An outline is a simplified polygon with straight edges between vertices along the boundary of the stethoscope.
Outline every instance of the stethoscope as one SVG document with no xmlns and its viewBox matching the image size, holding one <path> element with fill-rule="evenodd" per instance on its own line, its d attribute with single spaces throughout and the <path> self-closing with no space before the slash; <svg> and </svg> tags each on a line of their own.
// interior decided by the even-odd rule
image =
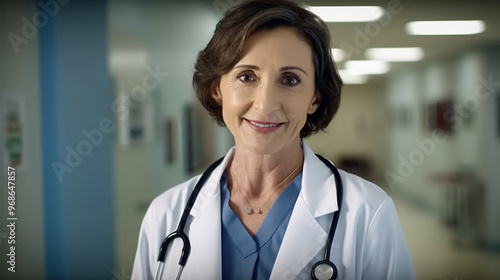
<svg viewBox="0 0 500 280">
<path fill-rule="evenodd" d="M 154 279 L 160 279 L 163 272 L 167 249 L 168 245 L 172 243 L 174 239 L 179 238 L 183 241 L 183 247 L 179 261 L 180 267 L 175 280 L 179 280 L 190 253 L 191 247 L 189 239 L 183 231 L 191 210 L 204 183 L 216 167 L 223 161 L 222 157 L 207 168 L 195 186 L 188 200 L 180 221 L 176 230 L 167 236 L 162 242 L 157 260 L 158 262 Z M 320 160 L 328 166 L 334 175 L 336 184 L 338 210 L 335 212 L 329 232 L 324 253 L 324 259 L 313 265 L 311 272 L 311 276 L 313 280 L 332 280 L 337 278 L 337 268 L 330 260 L 330 252 L 338 222 L 341 208 L 343 191 L 343 186 L 341 177 L 336 167 L 327 159 L 319 155 L 317 155 Z"/>
</svg>

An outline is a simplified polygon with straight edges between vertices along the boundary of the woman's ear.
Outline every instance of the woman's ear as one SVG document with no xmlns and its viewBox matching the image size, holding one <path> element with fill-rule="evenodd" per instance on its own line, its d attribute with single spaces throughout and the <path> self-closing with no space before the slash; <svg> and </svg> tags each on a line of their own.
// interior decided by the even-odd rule
<svg viewBox="0 0 500 280">
<path fill-rule="evenodd" d="M 218 86 L 212 90 L 212 97 L 221 107 L 222 105 L 222 95 L 220 91 L 220 87 Z"/>
<path fill-rule="evenodd" d="M 317 91 L 315 91 L 315 94 L 314 94 L 312 99 L 308 110 L 308 114 L 312 114 L 316 111 L 320 104 L 321 100 L 321 96 L 319 92 Z"/>
</svg>

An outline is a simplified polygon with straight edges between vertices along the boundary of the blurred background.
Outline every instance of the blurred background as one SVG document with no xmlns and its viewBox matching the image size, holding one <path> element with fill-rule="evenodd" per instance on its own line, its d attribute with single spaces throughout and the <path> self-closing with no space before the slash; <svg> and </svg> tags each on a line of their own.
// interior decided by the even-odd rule
<svg viewBox="0 0 500 280">
<path fill-rule="evenodd" d="M 225 153 L 234 144 L 230 133 L 210 120 L 195 98 L 191 83 L 195 57 L 208 42 L 219 19 L 228 8 L 240 2 L 235 0 L 137 1 L 86 1 L 80 0 L 0 1 L 0 118 L 1 159 L 0 242 L 0 279 L 130 279 L 141 220 L 151 200 L 167 189 L 201 172 L 211 162 Z M 376 183 L 394 198 L 418 279 L 500 279 L 500 22 L 498 1 L 432 1 L 428 0 L 340 1 L 301 1 L 307 6 L 375 6 L 363 14 L 366 18 L 327 23 L 332 37 L 333 54 L 345 82 L 340 111 L 325 132 L 313 136 L 305 141 L 317 152 L 331 159 L 338 166 Z M 15 208 L 9 209 L 8 166 L 15 168 Z M 431 30 L 420 30 L 417 21 L 446 21 L 467 20 L 471 27 L 447 22 L 441 31 L 437 23 L 431 23 Z M 11 240 L 15 240 L 15 274 L 7 270 L 11 266 Z M 15 218 L 15 229 L 9 228 L 9 218 Z M 334 20 L 349 14 L 344 10 Z"/>
</svg>

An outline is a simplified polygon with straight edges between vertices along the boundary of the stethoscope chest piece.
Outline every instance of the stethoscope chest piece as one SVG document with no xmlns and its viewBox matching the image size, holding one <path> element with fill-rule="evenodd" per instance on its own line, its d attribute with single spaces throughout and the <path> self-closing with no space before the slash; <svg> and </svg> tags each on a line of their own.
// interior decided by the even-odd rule
<svg viewBox="0 0 500 280">
<path fill-rule="evenodd" d="M 337 278 L 337 269 L 335 265 L 331 262 L 326 260 L 324 260 L 317 262 L 312 268 L 311 275 L 313 280 L 333 280 Z"/>
</svg>

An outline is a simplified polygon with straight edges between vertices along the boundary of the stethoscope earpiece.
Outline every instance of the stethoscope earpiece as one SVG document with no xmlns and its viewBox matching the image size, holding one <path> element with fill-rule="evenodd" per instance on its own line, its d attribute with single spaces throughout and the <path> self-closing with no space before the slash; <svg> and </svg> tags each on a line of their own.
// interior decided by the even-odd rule
<svg viewBox="0 0 500 280">
<path fill-rule="evenodd" d="M 335 280 L 337 277 L 337 269 L 335 265 L 331 262 L 327 260 L 323 260 L 318 262 L 312 267 L 311 274 L 311 276 L 313 280 Z"/>
</svg>

